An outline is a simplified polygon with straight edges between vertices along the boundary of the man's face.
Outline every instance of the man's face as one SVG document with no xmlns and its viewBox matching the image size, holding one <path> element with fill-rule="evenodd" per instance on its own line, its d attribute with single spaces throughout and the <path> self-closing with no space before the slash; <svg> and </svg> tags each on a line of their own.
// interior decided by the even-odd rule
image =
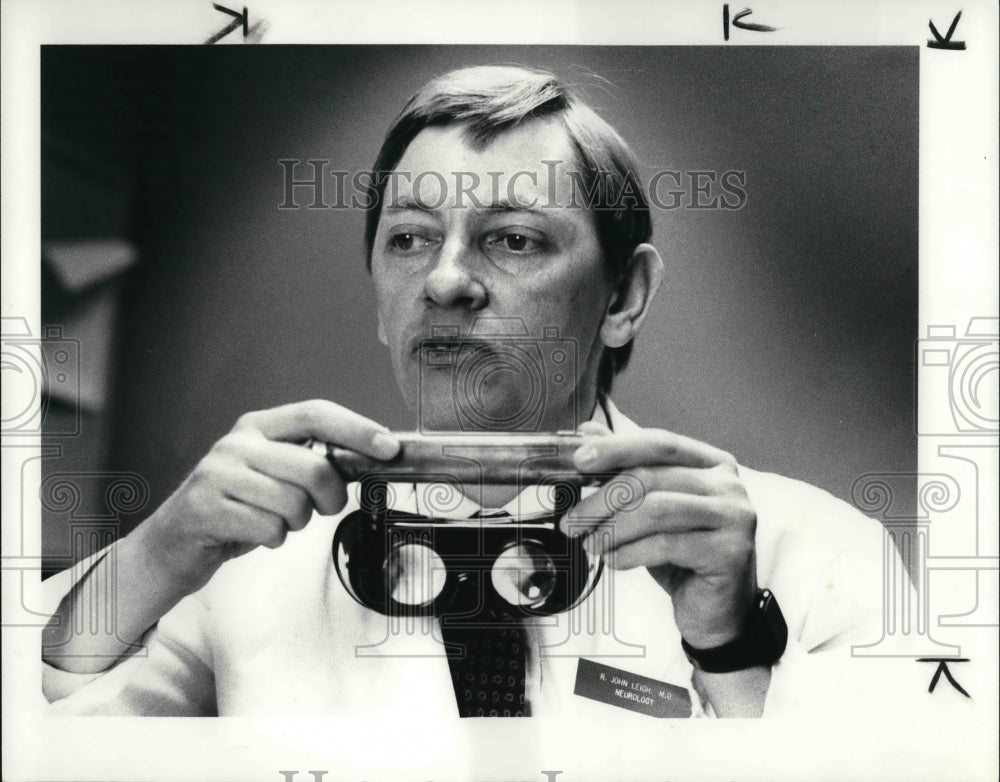
<svg viewBox="0 0 1000 782">
<path fill-rule="evenodd" d="M 372 271 L 378 302 L 380 340 L 389 347 L 395 376 L 409 407 L 419 412 L 421 430 L 506 429 L 551 431 L 573 427 L 590 416 L 595 400 L 596 371 L 603 346 L 598 333 L 612 292 L 591 213 L 573 205 L 573 185 L 568 173 L 575 168 L 575 157 L 565 130 L 557 121 L 533 121 L 500 135 L 482 150 L 467 143 L 462 127 L 426 128 L 409 145 L 386 192 L 372 254 Z M 467 343 L 460 351 L 421 349 L 421 341 L 454 335 Z"/>
</svg>

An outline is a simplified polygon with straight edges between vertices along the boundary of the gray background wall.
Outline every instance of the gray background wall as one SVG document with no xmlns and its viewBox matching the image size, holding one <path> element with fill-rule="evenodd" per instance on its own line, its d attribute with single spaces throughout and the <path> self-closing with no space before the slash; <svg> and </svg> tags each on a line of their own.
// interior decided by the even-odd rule
<svg viewBox="0 0 1000 782">
<path fill-rule="evenodd" d="M 915 471 L 913 345 L 917 329 L 918 60 L 916 48 L 296 47 L 42 47 L 42 129 L 50 136 L 125 174 L 131 196 L 127 235 L 138 251 L 138 263 L 122 277 L 106 406 L 84 417 L 83 435 L 45 468 L 128 470 L 145 478 L 151 490 L 146 510 L 124 518 L 126 530 L 163 499 L 242 412 L 310 397 L 328 397 L 396 428 L 413 428 L 375 334 L 374 299 L 362 255 L 363 212 L 356 210 L 280 210 L 283 182 L 279 158 L 327 158 L 335 168 L 354 170 L 370 167 L 388 124 L 410 94 L 430 77 L 460 65 L 503 62 L 543 65 L 581 86 L 593 105 L 630 141 L 647 170 L 746 170 L 748 203 L 739 211 L 654 210 L 655 240 L 668 266 L 667 282 L 614 398 L 639 423 L 666 427 L 729 449 L 748 465 L 805 479 L 849 500 L 851 484 L 864 472 Z M 43 155 L 43 232 L 49 237 L 80 232 L 67 191 L 49 184 Z M 56 558 L 68 549 L 64 517 L 48 514 L 44 538 L 46 555 Z M 43 271 L 43 322 L 59 323 L 64 304 Z"/>
</svg>

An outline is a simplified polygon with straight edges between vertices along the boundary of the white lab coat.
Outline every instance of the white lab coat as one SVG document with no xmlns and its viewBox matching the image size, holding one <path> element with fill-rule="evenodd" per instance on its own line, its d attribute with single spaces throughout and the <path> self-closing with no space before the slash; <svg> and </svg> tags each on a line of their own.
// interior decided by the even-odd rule
<svg viewBox="0 0 1000 782">
<path fill-rule="evenodd" d="M 712 717 L 711 707 L 692 688 L 692 670 L 682 651 L 669 597 L 644 569 L 605 572 L 594 593 L 571 612 L 536 622 L 530 633 L 534 661 L 527 684 L 533 717 L 525 720 L 461 720 L 457 716 L 449 670 L 434 620 L 395 621 L 357 605 L 343 590 L 331 562 L 331 540 L 340 517 L 316 517 L 277 550 L 262 548 L 224 565 L 203 589 L 183 600 L 146 635 L 142 650 L 101 675 L 73 675 L 45 665 L 44 690 L 53 714 L 277 716 L 322 716 L 348 729 L 324 733 L 333 757 L 379 756 L 377 736 L 392 736 L 393 756 L 420 758 L 431 765 L 438 756 L 461 777 L 472 778 L 491 753 L 521 752 L 529 769 L 533 753 L 544 751 L 540 763 L 561 747 L 575 759 L 648 763 L 652 746 L 678 753 L 663 720 L 573 694 L 580 657 L 690 690 L 694 717 Z M 757 580 L 776 594 L 790 631 L 787 652 L 774 667 L 763 716 L 802 718 L 843 709 L 847 715 L 905 707 L 905 693 L 920 695 L 909 668 L 899 682 L 886 664 L 851 657 L 851 644 L 877 643 L 883 632 L 883 532 L 880 524 L 822 490 L 787 478 L 739 468 L 757 517 Z M 423 486 L 396 485 L 394 507 L 418 512 Z M 71 585 L 69 570 L 47 581 L 52 611 Z M 637 427 L 610 405 L 609 415 L 616 433 Z M 476 505 L 463 500 L 454 517 L 467 517 Z M 353 500 L 343 514 L 358 507 Z"/>
</svg>

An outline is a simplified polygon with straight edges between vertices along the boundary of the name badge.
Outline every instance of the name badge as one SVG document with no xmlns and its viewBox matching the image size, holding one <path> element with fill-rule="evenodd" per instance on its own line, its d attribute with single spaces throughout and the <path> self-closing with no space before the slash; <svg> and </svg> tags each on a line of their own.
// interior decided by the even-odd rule
<svg viewBox="0 0 1000 782">
<path fill-rule="evenodd" d="M 689 690 L 685 688 L 580 658 L 578 664 L 574 694 L 611 705 L 659 718 L 689 718 L 693 712 Z"/>
</svg>

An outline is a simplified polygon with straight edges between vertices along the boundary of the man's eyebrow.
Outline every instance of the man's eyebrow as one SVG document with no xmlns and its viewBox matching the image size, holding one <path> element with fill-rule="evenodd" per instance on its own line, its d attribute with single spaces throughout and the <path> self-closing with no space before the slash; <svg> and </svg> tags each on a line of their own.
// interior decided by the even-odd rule
<svg viewBox="0 0 1000 782">
<path fill-rule="evenodd" d="M 540 216 L 546 215 L 553 210 L 543 210 L 537 207 L 538 199 L 532 199 L 532 202 L 524 202 L 503 198 L 492 203 L 484 205 L 486 210 L 491 212 L 512 213 L 525 213 L 536 214 Z"/>
<path fill-rule="evenodd" d="M 553 213 L 560 210 L 542 209 L 538 205 L 542 200 L 536 198 L 523 202 L 517 199 L 502 198 L 496 201 L 485 204 L 476 200 L 471 195 L 467 194 L 462 199 L 462 208 L 480 209 L 487 213 L 514 214 L 529 214 L 544 218 L 554 217 Z M 406 193 L 387 202 L 385 211 L 403 211 L 412 210 L 430 214 L 436 213 L 443 207 L 439 204 L 430 205 Z"/>
<path fill-rule="evenodd" d="M 429 213 L 434 213 L 435 209 L 415 198 L 409 195 L 402 195 L 389 200 L 385 207 L 387 211 L 416 210 Z"/>
</svg>

